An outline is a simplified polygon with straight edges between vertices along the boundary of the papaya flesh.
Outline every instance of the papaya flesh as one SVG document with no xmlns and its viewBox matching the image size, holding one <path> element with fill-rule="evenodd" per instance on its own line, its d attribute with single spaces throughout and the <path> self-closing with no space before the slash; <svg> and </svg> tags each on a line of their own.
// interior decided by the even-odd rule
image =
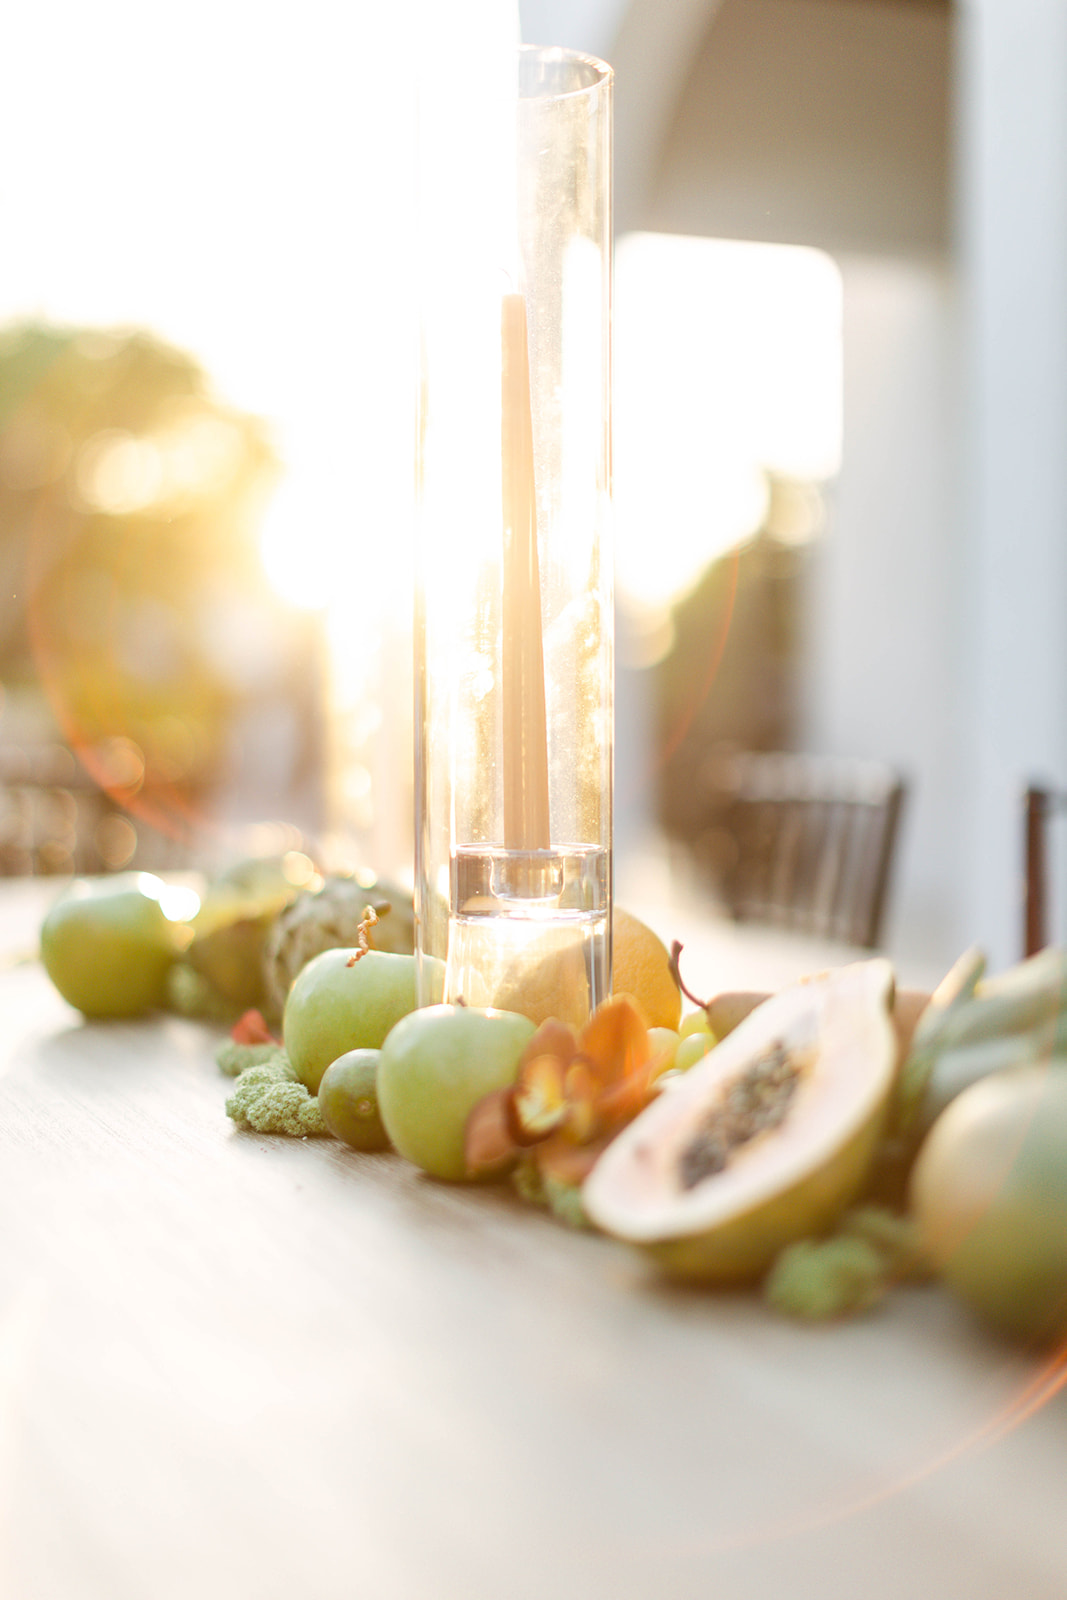
<svg viewBox="0 0 1067 1600">
<path fill-rule="evenodd" d="M 785 1245 L 829 1230 L 865 1185 L 882 1135 L 895 1078 L 899 1046 L 891 1019 L 894 985 L 891 963 L 880 958 L 846 965 L 780 991 L 752 1010 L 706 1057 L 677 1079 L 608 1146 L 582 1188 L 583 1207 L 593 1225 L 646 1251 L 670 1274 L 724 1284 L 760 1277 Z"/>
</svg>

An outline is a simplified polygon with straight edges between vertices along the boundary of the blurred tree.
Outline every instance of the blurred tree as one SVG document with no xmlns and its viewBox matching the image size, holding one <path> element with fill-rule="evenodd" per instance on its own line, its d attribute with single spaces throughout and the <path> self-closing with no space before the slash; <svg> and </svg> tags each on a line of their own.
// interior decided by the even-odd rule
<svg viewBox="0 0 1067 1600">
<path fill-rule="evenodd" d="M 270 591 L 260 564 L 255 530 L 278 470 L 265 423 L 219 404 L 195 360 L 145 332 L 66 329 L 25 322 L 0 333 L 0 688 L 8 699 L 36 699 L 97 784 L 138 817 L 164 833 L 189 840 L 199 821 L 199 802 L 220 769 L 234 712 L 246 695 L 293 680 L 294 652 L 304 648 L 292 612 Z"/>
<path fill-rule="evenodd" d="M 693 589 L 673 607 L 673 646 L 655 668 L 658 724 L 658 818 L 668 834 L 691 842 L 706 824 L 708 763 L 726 747 L 752 751 L 792 749 L 797 733 L 803 583 L 808 561 L 808 544 L 777 538 L 773 521 L 748 542 L 711 563 Z"/>
</svg>

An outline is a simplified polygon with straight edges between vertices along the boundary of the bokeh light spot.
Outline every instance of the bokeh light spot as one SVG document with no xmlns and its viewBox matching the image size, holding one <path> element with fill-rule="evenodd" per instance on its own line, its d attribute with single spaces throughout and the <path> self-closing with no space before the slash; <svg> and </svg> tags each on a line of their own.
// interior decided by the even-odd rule
<svg viewBox="0 0 1067 1600">
<path fill-rule="evenodd" d="M 110 794 L 135 794 L 142 786 L 145 774 L 145 759 L 142 749 L 132 740 L 122 736 L 117 736 L 100 744 L 94 752 L 94 773 L 103 788 Z"/>
<path fill-rule="evenodd" d="M 121 429 L 103 429 L 91 437 L 79 451 L 75 469 L 75 481 L 77 509 L 116 515 L 132 513 L 154 503 L 160 494 L 163 482 L 163 460 L 158 446 L 152 440 L 137 437 Z"/>
<path fill-rule="evenodd" d="M 195 889 L 182 885 L 167 884 L 159 894 L 159 906 L 168 920 L 179 922 L 191 921 L 200 909 L 201 898 Z"/>
<path fill-rule="evenodd" d="M 116 813 L 101 819 L 94 831 L 94 844 L 105 866 L 112 871 L 128 866 L 136 851 L 138 840 L 136 829 L 129 819 Z"/>
<path fill-rule="evenodd" d="M 282 874 L 287 882 L 298 888 L 309 887 L 318 877 L 316 865 L 307 854 L 298 850 L 287 850 L 282 859 Z"/>
<path fill-rule="evenodd" d="M 620 238 L 616 254 L 614 493 L 618 593 L 635 609 L 643 606 L 659 614 L 691 590 L 711 563 L 764 528 L 771 512 L 770 478 L 816 487 L 836 475 L 841 458 L 843 289 L 840 270 L 829 256 L 811 248 L 641 233 Z M 818 500 L 797 495 L 785 536 L 799 543 L 819 530 Z"/>
</svg>

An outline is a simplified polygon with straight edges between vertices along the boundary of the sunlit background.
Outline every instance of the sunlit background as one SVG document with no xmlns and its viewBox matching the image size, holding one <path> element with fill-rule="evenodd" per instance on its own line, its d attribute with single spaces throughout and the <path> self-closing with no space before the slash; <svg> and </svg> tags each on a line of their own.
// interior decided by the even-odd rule
<svg viewBox="0 0 1067 1600">
<path fill-rule="evenodd" d="M 1032 776 L 1063 780 L 1063 385 L 1062 56 L 1054 11 L 926 0 L 520 0 L 524 37 L 601 53 L 616 67 L 616 266 L 619 840 L 664 818 L 701 743 L 722 736 L 892 762 L 912 778 L 891 932 L 941 964 L 979 932 L 1002 962 L 1016 950 L 1018 792 Z M 0 683 L 4 869 L 70 868 L 70 828 L 112 866 L 134 852 L 230 851 L 254 829 L 295 829 L 406 871 L 411 843 L 409 612 L 415 288 L 412 203 L 415 78 L 428 61 L 444 87 L 443 46 L 498 22 L 502 1 L 312 0 L 295 16 L 240 0 L 167 8 L 39 0 L 0 19 L 1 431 Z M 43 779 L 55 802 L 43 856 L 24 808 Z M 140 415 L 129 409 L 138 384 L 155 397 Z M 30 595 L 49 547 L 53 580 Z"/>
<path fill-rule="evenodd" d="M 411 9 L 312 3 L 296 28 L 280 13 L 194 0 L 166 20 L 126 0 L 79 10 L 46 0 L 4 22 L 3 144 L 20 155 L 0 172 L 6 258 L 0 282 L 0 495 L 4 542 L 0 729 L 9 792 L 42 779 L 53 792 L 51 817 L 33 819 L 10 803 L 3 833 L 10 866 L 57 871 L 76 865 L 176 862 L 296 839 L 391 872 L 411 870 L 410 614 L 415 323 L 412 261 L 415 79 L 405 42 Z M 725 552 L 773 527 L 793 544 L 818 532 L 818 493 L 772 502 L 772 484 L 822 486 L 835 474 L 840 448 L 840 281 L 828 257 L 809 250 L 639 234 L 619 240 L 616 312 L 616 518 L 623 671 L 618 704 L 621 757 L 641 763 L 654 732 L 626 668 L 649 671 L 671 651 L 675 607 Z"/>
<path fill-rule="evenodd" d="M 55 0 L 8 15 L 3 26 L 4 91 L 0 106 L 5 149 L 19 151 L 0 176 L 6 259 L 0 281 L 0 325 L 5 326 L 0 484 L 14 496 L 5 534 L 39 550 L 47 539 L 77 546 L 60 605 L 38 606 L 46 639 L 28 640 L 36 673 L 3 665 L 5 746 L 22 744 L 32 763 L 42 683 L 64 735 L 97 761 L 123 736 L 130 773 L 119 798 L 179 845 L 226 852 L 249 826 L 280 823 L 396 855 L 401 838 L 377 836 L 396 815 L 394 757 L 404 746 L 406 653 L 391 636 L 407 609 L 411 497 L 411 70 L 404 56 L 405 9 L 311 3 L 296 26 L 282 10 L 196 1 L 166 15 L 120 0 L 78 10 Z M 136 345 L 149 389 L 139 415 L 117 374 Z M 111 642 L 89 682 L 76 636 L 97 626 Z M 35 608 L 27 568 L 3 599 L 13 624 Z M 106 860 L 119 865 L 134 836 L 112 821 L 99 842 Z M 66 417 L 61 381 L 90 396 Z M 184 585 L 158 572 L 188 552 Z"/>
<path fill-rule="evenodd" d="M 828 256 L 814 249 L 645 233 L 622 236 L 616 254 L 615 418 L 616 583 L 624 603 L 662 626 L 665 609 L 692 589 L 710 562 L 758 533 L 770 515 L 772 478 L 819 487 L 833 479 L 840 465 L 842 386 L 842 296 L 840 272 Z M 796 543 L 818 532 L 818 512 L 809 496 L 807 512 L 780 531 Z"/>
</svg>

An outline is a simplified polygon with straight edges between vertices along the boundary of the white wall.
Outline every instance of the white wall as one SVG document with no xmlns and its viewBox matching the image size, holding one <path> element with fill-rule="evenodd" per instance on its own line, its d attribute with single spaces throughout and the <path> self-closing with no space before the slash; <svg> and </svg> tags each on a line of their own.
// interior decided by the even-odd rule
<svg viewBox="0 0 1067 1600">
<path fill-rule="evenodd" d="M 968 808 L 962 769 L 966 691 L 961 665 L 968 552 L 957 493 L 959 441 L 955 327 L 957 294 L 954 273 L 929 262 L 842 257 L 844 308 L 844 442 L 842 471 L 831 495 L 827 534 L 814 553 L 808 604 L 805 748 L 892 761 L 906 773 L 911 784 L 887 929 L 890 946 L 932 970 L 945 969 L 968 942 L 959 893 L 965 862 L 960 820 Z"/>
<path fill-rule="evenodd" d="M 969 818 L 967 871 L 961 885 L 967 923 L 1000 961 L 1018 954 L 1020 931 L 1020 789 L 1032 775 L 1067 786 L 1067 0 L 969 0 L 964 7 L 960 116 L 961 253 L 966 289 L 964 308 L 967 450 L 961 484 L 972 541 L 966 667 L 971 684 L 968 771 L 974 801 Z M 1067 885 L 1059 884 L 1058 904 L 1067 905 Z"/>
<path fill-rule="evenodd" d="M 948 213 L 951 31 L 948 4 L 885 4 L 878 0 L 722 0 L 691 58 L 663 142 L 643 226 L 681 232 L 814 245 L 833 252 L 858 251 L 894 256 L 945 252 L 951 243 Z"/>
<path fill-rule="evenodd" d="M 526 43 L 545 46 L 562 46 L 607 58 L 627 7 L 628 0 L 519 0 L 522 38 Z"/>
</svg>

